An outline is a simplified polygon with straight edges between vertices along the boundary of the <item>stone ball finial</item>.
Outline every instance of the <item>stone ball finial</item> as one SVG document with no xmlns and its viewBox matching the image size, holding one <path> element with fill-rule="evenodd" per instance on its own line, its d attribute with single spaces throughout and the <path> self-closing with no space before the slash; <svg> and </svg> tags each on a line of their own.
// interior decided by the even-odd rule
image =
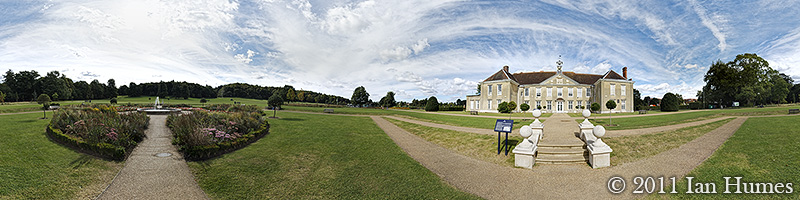
<svg viewBox="0 0 800 200">
<path fill-rule="evenodd" d="M 590 117 L 591 113 L 592 112 L 587 109 L 584 109 L 582 112 L 583 117 L 587 118 Z"/>
<path fill-rule="evenodd" d="M 604 136 L 606 131 L 604 127 L 600 125 L 598 125 L 593 128 L 593 134 L 598 138 L 600 138 Z"/>
<path fill-rule="evenodd" d="M 527 125 L 525 125 L 520 128 L 520 135 L 525 138 L 530 137 L 532 135 L 533 131 L 531 127 Z"/>
<path fill-rule="evenodd" d="M 542 114 L 541 110 L 537 109 L 532 112 L 533 116 L 537 118 L 541 116 Z"/>
</svg>

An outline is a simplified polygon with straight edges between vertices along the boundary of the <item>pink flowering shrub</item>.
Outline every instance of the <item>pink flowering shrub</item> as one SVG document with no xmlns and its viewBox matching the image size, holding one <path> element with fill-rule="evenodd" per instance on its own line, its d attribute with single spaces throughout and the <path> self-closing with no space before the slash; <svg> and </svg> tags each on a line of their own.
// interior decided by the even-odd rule
<svg viewBox="0 0 800 200">
<path fill-rule="evenodd" d="M 144 131 L 147 127 L 149 123 L 149 117 L 142 113 L 129 113 L 121 114 L 113 107 L 101 105 L 99 106 L 83 107 L 64 107 L 56 112 L 51 120 L 48 128 L 48 132 L 53 138 L 68 141 L 59 141 L 63 143 L 76 143 L 78 147 L 92 147 L 84 150 L 92 151 L 106 147 L 118 149 L 122 149 L 123 154 L 121 158 L 116 153 L 112 159 L 125 159 L 124 158 L 124 152 L 133 148 L 145 137 Z M 99 151 L 94 153 L 101 154 Z"/>
<path fill-rule="evenodd" d="M 244 145 L 248 144 L 267 132 L 268 125 L 262 116 L 262 112 L 219 112 L 198 110 L 191 113 L 179 115 L 174 114 L 167 117 L 167 124 L 173 133 L 173 144 L 178 145 L 180 150 L 184 153 L 185 158 L 194 160 L 206 158 L 223 153 L 229 150 L 238 148 Z"/>
</svg>

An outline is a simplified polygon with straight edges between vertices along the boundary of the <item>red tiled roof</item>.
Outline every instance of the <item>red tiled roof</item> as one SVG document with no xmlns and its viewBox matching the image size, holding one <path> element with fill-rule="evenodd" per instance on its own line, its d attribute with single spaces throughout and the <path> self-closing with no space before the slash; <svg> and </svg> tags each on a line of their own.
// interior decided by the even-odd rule
<svg viewBox="0 0 800 200">
<path fill-rule="evenodd" d="M 520 84 L 538 84 L 551 77 L 557 74 L 557 72 L 550 71 L 546 72 L 526 72 L 510 74 L 504 71 L 505 70 L 500 70 L 483 81 L 488 81 L 503 80 L 510 79 L 515 81 Z M 617 79 L 624 80 L 626 79 L 612 70 L 611 70 L 604 75 L 590 74 L 584 74 L 572 72 L 561 72 L 566 76 L 576 81 L 581 84 L 594 84 L 597 80 L 605 78 L 606 79 Z"/>
</svg>

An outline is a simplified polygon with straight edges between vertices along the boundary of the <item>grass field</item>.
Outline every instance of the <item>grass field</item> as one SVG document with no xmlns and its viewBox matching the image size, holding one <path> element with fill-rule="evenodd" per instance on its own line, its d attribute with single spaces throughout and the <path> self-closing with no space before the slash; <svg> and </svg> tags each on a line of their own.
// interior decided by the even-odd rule
<svg viewBox="0 0 800 200">
<path fill-rule="evenodd" d="M 636 111 L 632 112 L 616 113 L 610 113 L 612 114 L 606 113 L 600 113 L 602 114 L 592 113 L 591 116 L 594 117 L 599 117 L 618 116 L 638 115 L 643 115 L 652 114 L 661 113 L 661 111 L 655 110 L 651 110 L 646 113 L 648 114 L 640 114 Z M 571 117 L 582 117 L 582 113 L 569 113 L 567 114 Z"/>
<path fill-rule="evenodd" d="M 122 167 L 123 163 L 100 160 L 82 153 L 78 153 L 49 141 L 43 131 L 50 120 L 40 120 L 41 113 L 31 113 L 0 116 L 0 167 L 0 199 L 91 199 L 96 197 L 105 187 Z"/>
<path fill-rule="evenodd" d="M 392 115 L 436 123 L 457 126 L 488 129 L 493 129 L 497 119 L 508 119 L 503 117 L 494 118 L 472 117 L 434 114 L 423 112 L 390 110 L 363 108 L 352 108 L 347 107 L 343 108 L 333 108 L 335 113 L 344 114 L 376 115 Z M 288 106 L 283 107 L 288 110 L 292 110 L 310 112 L 322 112 L 324 108 L 323 108 Z M 532 116 L 531 119 L 525 120 L 514 119 L 514 130 L 524 125 L 532 122 Z"/>
<path fill-rule="evenodd" d="M 387 120 L 401 128 L 411 133 L 419 136 L 426 140 L 464 155 L 488 162 L 510 167 L 514 167 L 513 153 L 512 155 L 509 150 L 509 156 L 505 156 L 504 153 L 497 155 L 497 142 L 498 140 L 496 136 L 461 132 L 419 125 L 415 124 L 387 118 Z M 515 136 L 509 136 L 509 148 L 513 148 L 524 138 Z"/>
<path fill-rule="evenodd" d="M 479 115 L 486 116 L 505 117 L 509 117 L 510 114 L 512 118 L 513 117 L 522 117 L 533 118 L 532 114 L 532 110 L 528 110 L 530 111 L 519 113 L 513 113 L 509 114 L 499 113 L 482 113 L 484 112 L 479 113 Z M 462 115 L 471 115 L 469 112 L 465 111 L 439 111 L 439 113 L 457 114 Z M 542 113 L 542 117 L 549 117 L 554 113 Z"/>
<path fill-rule="evenodd" d="M 794 105 L 790 106 L 775 107 L 761 108 L 724 109 L 722 109 L 691 112 L 686 112 L 664 115 L 658 115 L 637 117 L 615 118 L 611 118 L 611 123 L 619 126 L 607 126 L 606 129 L 611 130 L 619 130 L 645 128 L 677 124 L 685 123 L 724 116 L 753 116 L 776 115 L 784 115 L 788 114 L 788 109 L 800 108 L 800 106 Z M 590 117 L 590 121 L 595 124 L 602 124 L 604 125 L 609 123 L 609 118 L 597 117 Z M 583 121 L 580 118 L 577 122 Z"/>
<path fill-rule="evenodd" d="M 611 164 L 614 165 L 636 161 L 643 158 L 651 156 L 676 148 L 701 136 L 733 120 L 734 119 L 728 119 L 696 126 L 683 128 L 677 130 L 645 135 L 630 136 L 603 138 L 603 141 L 613 148 L 614 151 L 611 155 Z"/>
<path fill-rule="evenodd" d="M 733 136 L 728 139 L 710 158 L 689 173 L 686 177 L 694 177 L 693 182 L 715 183 L 717 194 L 684 194 L 687 190 L 687 180 L 683 179 L 677 183 L 677 190 L 680 194 L 668 194 L 667 197 L 684 199 L 689 198 L 726 199 L 800 199 L 799 193 L 800 189 L 800 158 L 800 131 L 796 122 L 800 121 L 800 116 L 790 116 L 786 117 L 751 118 L 746 121 Z M 722 177 L 742 177 L 741 181 L 751 183 L 793 183 L 793 194 L 722 194 L 725 190 L 725 181 Z M 663 195 L 652 195 L 656 197 L 663 197 Z M 735 191 L 735 186 L 730 188 Z"/>
<path fill-rule="evenodd" d="M 448 185 L 437 176 L 408 156 L 368 117 L 358 117 L 277 112 L 280 119 L 269 120 L 272 127 L 270 134 L 247 147 L 237 151 L 209 161 L 189 163 L 201 187 L 211 198 L 220 199 L 478 199 L 473 195 L 462 192 Z"/>
</svg>

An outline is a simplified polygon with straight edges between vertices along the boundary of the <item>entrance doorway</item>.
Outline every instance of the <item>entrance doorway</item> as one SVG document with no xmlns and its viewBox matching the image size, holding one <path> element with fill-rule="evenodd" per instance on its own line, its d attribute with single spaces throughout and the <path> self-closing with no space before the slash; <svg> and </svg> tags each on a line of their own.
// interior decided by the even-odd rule
<svg viewBox="0 0 800 200">
<path fill-rule="evenodd" d="M 562 112 L 563 110 L 563 101 L 557 101 L 557 110 L 558 112 Z"/>
</svg>

